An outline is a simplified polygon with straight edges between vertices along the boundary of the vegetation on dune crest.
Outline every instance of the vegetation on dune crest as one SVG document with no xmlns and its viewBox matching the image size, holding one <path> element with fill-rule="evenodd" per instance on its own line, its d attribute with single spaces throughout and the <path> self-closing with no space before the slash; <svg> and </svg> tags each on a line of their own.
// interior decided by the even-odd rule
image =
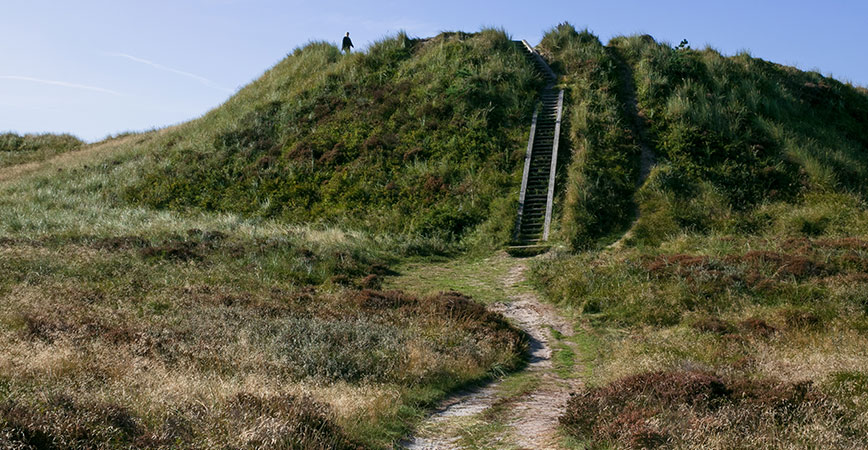
<svg viewBox="0 0 868 450">
<path fill-rule="evenodd" d="M 75 137 L 67 134 L 60 135 L 52 134 L 34 134 L 20 135 L 12 133 L 0 134 L 0 168 L 14 165 L 42 160 L 57 154 L 80 148 L 85 143 Z"/>
<path fill-rule="evenodd" d="M 519 182 L 522 143 L 540 84 L 530 63 L 502 30 L 485 30 L 477 34 L 445 33 L 428 40 L 412 39 L 403 34 L 375 43 L 367 52 L 343 56 L 335 46 L 315 42 L 297 50 L 218 109 L 166 136 L 136 179 L 123 190 L 123 197 L 132 202 L 158 208 L 197 208 L 273 218 L 296 223 L 325 222 L 372 230 L 454 238 L 463 236 L 482 222 L 489 221 L 488 231 L 503 241 L 508 240 L 514 207 L 513 192 Z"/>
<path fill-rule="evenodd" d="M 863 91 L 813 72 L 804 72 L 751 57 L 745 53 L 726 58 L 710 48 L 699 51 L 657 43 L 646 36 L 613 39 L 612 43 L 633 67 L 640 106 L 648 122 L 655 150 L 663 159 L 637 197 L 642 213 L 635 235 L 638 242 L 657 243 L 667 234 L 685 230 L 698 231 L 753 232 L 759 227 L 752 212 L 756 207 L 769 202 L 804 202 L 811 193 L 854 193 L 862 202 L 868 189 L 863 181 L 868 173 L 868 134 L 864 131 L 868 118 L 868 96 Z"/>
</svg>

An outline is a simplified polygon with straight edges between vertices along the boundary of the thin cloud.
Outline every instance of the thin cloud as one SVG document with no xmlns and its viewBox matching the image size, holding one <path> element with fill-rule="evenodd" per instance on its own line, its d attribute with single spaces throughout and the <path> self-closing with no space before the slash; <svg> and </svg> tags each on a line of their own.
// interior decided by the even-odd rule
<svg viewBox="0 0 868 450">
<path fill-rule="evenodd" d="M 195 80 L 206 86 L 229 93 L 233 92 L 232 90 L 221 86 L 209 79 L 192 73 L 176 69 L 145 59 L 122 53 L 105 53 L 109 56 L 120 57 L 131 61 L 150 66 L 156 69 L 172 73 Z"/>
<path fill-rule="evenodd" d="M 98 87 L 79 84 L 62 81 L 52 80 L 48 80 L 23 76 L 0 75 L 0 79 L 23 81 L 70 88 L 90 91 L 108 94 L 118 96 L 123 96 L 123 94 L 113 90 Z"/>
</svg>

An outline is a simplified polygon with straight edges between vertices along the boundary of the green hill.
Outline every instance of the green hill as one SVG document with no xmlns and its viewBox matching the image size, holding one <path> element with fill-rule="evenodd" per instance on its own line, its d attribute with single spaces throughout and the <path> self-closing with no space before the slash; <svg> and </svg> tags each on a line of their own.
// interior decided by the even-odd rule
<svg viewBox="0 0 868 450">
<path fill-rule="evenodd" d="M 312 43 L 300 48 L 220 107 L 150 144 L 158 148 L 123 191 L 124 199 L 155 208 L 194 208 L 237 213 L 252 217 L 276 218 L 291 223 L 329 223 L 382 232 L 460 237 L 484 221 L 501 237 L 509 231 L 513 191 L 520 178 L 521 149 L 540 83 L 529 63 L 503 31 L 487 30 L 477 34 L 447 33 L 425 40 L 400 35 L 374 44 L 367 52 L 343 56 L 332 44 Z"/>
<path fill-rule="evenodd" d="M 805 72 L 758 59 L 744 53 L 729 58 L 712 49 L 698 50 L 655 42 L 650 36 L 617 37 L 604 47 L 595 36 L 564 25 L 548 34 L 539 47 L 563 73 L 573 101 L 567 111 L 575 156 L 568 171 L 562 224 L 565 239 L 576 248 L 585 248 L 604 238 L 620 235 L 633 218 L 631 203 L 642 211 L 635 235 L 636 242 L 657 243 L 663 236 L 683 230 L 755 230 L 759 225 L 751 212 L 767 202 L 802 202 L 812 194 L 840 193 L 865 199 L 868 165 L 868 132 L 868 95 L 866 91 L 813 72 Z M 653 151 L 658 159 L 648 181 L 637 191 L 641 140 Z"/>
<path fill-rule="evenodd" d="M 0 410 L 0 448 L 383 448 L 405 435 L 444 395 L 521 366 L 526 336 L 477 302 L 455 291 L 429 295 L 378 290 L 391 268 L 406 255 L 447 252 L 475 228 L 486 227 L 475 239 L 484 247 L 509 234 L 522 145 L 540 81 L 505 32 L 489 30 L 475 34 L 449 33 L 424 41 L 400 35 L 375 44 L 368 52 L 344 56 L 328 43 L 313 43 L 299 49 L 217 109 L 190 123 L 146 133 L 128 134 L 38 162 L 0 168 Z"/>
</svg>

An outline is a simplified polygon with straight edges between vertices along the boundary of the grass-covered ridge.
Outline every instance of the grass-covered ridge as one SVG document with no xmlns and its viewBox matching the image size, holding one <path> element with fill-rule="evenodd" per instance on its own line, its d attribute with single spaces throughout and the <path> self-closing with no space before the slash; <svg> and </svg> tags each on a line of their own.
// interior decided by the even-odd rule
<svg viewBox="0 0 868 450">
<path fill-rule="evenodd" d="M 122 191 L 122 197 L 134 203 L 160 208 L 196 208 L 273 218 L 296 223 L 327 222 L 397 233 L 421 233 L 426 235 L 461 236 L 486 220 L 492 223 L 492 231 L 505 240 L 512 224 L 511 195 L 519 182 L 522 144 L 540 83 L 529 62 L 503 31 L 485 30 L 477 34 L 445 33 L 429 40 L 412 39 L 403 34 L 375 43 L 368 51 L 345 56 L 329 43 L 313 43 L 300 48 L 220 107 L 200 119 L 182 126 L 155 144 L 159 150 L 148 157 L 135 179 Z"/>
<path fill-rule="evenodd" d="M 632 197 L 639 171 L 639 147 L 630 125 L 631 121 L 626 107 L 629 97 L 622 75 L 619 61 L 610 48 L 604 47 L 597 37 L 587 31 L 578 32 L 570 24 L 561 24 L 543 37 L 539 47 L 562 77 L 562 83 L 567 93 L 565 123 L 567 148 L 572 150 L 571 156 L 566 151 L 561 170 L 565 185 L 558 189 L 564 192 L 562 203 L 561 237 L 573 248 L 587 248 L 599 239 L 620 232 L 633 215 Z"/>
<path fill-rule="evenodd" d="M 852 193 L 864 200 L 868 170 L 868 92 L 814 72 L 806 72 L 762 60 L 745 53 L 727 57 L 712 49 L 699 50 L 657 42 L 650 36 L 617 37 L 604 47 L 593 34 L 562 23 L 545 36 L 539 48 L 563 75 L 562 84 L 568 91 L 567 121 L 573 156 L 567 171 L 560 236 L 574 249 L 588 248 L 610 240 L 629 225 L 637 207 L 641 217 L 631 234 L 635 242 L 653 244 L 678 231 L 755 230 L 765 225 L 751 213 L 768 202 L 800 203 L 815 193 Z M 644 185 L 637 187 L 640 165 L 639 139 L 651 149 L 658 160 Z"/>
<path fill-rule="evenodd" d="M 54 134 L 32 134 L 20 135 L 13 133 L 0 134 L 0 168 L 30 162 L 42 160 L 58 154 L 79 148 L 85 143 L 75 137 L 67 134 L 58 135 Z"/>
<path fill-rule="evenodd" d="M 864 181 L 868 172 L 868 92 L 814 72 L 805 72 L 752 57 L 744 52 L 727 58 L 713 49 L 693 50 L 688 47 L 673 48 L 644 36 L 613 39 L 612 44 L 632 66 L 640 108 L 646 120 L 653 147 L 661 161 L 637 196 L 643 216 L 636 228 L 636 239 L 651 243 L 668 233 L 683 229 L 705 232 L 711 229 L 752 232 L 766 225 L 751 212 L 757 207 L 770 202 L 803 203 L 817 193 L 852 193 L 864 201 L 868 186 Z"/>
</svg>

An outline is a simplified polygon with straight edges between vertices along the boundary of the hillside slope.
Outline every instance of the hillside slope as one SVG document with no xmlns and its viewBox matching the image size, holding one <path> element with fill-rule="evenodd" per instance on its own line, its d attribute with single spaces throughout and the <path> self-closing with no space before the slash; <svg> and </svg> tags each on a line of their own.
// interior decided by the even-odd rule
<svg viewBox="0 0 868 450">
<path fill-rule="evenodd" d="M 483 282 L 513 260 L 469 257 L 420 293 L 382 292 L 383 278 L 412 287 L 413 275 L 439 272 L 432 259 L 417 257 L 460 247 L 493 249 L 508 241 L 514 218 L 528 125 L 541 81 L 504 31 L 486 30 L 476 34 L 448 33 L 424 41 L 401 35 L 378 43 L 365 53 L 342 55 L 331 45 L 315 42 L 297 50 L 221 106 L 199 119 L 160 131 L 128 135 L 37 163 L 0 168 L 0 342 L 0 447 L 197 448 L 387 448 L 409 432 L 443 396 L 522 366 L 529 337 L 463 294 L 442 291 L 458 287 L 503 302 L 503 286 Z M 859 448 L 868 430 L 868 207 L 866 200 L 868 93 L 835 80 L 741 55 L 671 46 L 646 36 L 618 37 L 607 44 L 564 23 L 547 34 L 540 45 L 568 93 L 558 186 L 556 242 L 552 253 L 527 262 L 539 290 L 572 322 L 574 333 L 552 332 L 552 366 L 559 377 L 584 385 L 563 412 L 561 423 L 575 447 L 820 447 Z M 501 403 L 475 416 L 467 434 L 482 433 L 495 446 L 514 419 Z M 519 377 L 504 399 L 534 393 L 533 379 Z M 643 147 L 657 155 L 654 166 L 641 168 Z"/>
<path fill-rule="evenodd" d="M 425 41 L 401 35 L 376 43 L 366 52 L 344 56 L 332 44 L 312 43 L 300 48 L 220 107 L 200 119 L 184 125 L 165 139 L 150 144 L 156 149 L 141 166 L 136 178 L 123 184 L 122 197 L 134 203 L 160 208 L 187 208 L 238 213 L 250 217 L 278 218 L 291 223 L 323 222 L 387 232 L 459 237 L 486 219 L 504 237 L 512 223 L 509 210 L 510 196 L 518 183 L 520 153 L 540 83 L 531 65 L 504 32 L 486 29 L 478 34 L 446 33 Z"/>
<path fill-rule="evenodd" d="M 617 37 L 604 47 L 596 36 L 566 24 L 549 32 L 539 46 L 562 73 L 572 101 L 568 111 L 570 137 L 575 150 L 567 176 L 561 237 L 577 249 L 592 247 L 599 239 L 610 240 L 620 235 L 633 219 L 633 205 L 638 205 L 642 217 L 636 225 L 635 243 L 659 243 L 664 236 L 681 231 L 758 230 L 766 225 L 751 212 L 771 202 L 799 203 L 814 195 L 831 194 L 853 195 L 853 201 L 864 201 L 868 188 L 868 92 L 814 72 L 806 72 L 762 60 L 743 53 L 729 58 L 712 49 L 696 50 L 659 43 L 649 36 Z M 651 148 L 660 160 L 647 181 L 637 192 L 641 143 Z M 632 111 L 631 101 L 637 102 L 638 110 Z"/>
</svg>

